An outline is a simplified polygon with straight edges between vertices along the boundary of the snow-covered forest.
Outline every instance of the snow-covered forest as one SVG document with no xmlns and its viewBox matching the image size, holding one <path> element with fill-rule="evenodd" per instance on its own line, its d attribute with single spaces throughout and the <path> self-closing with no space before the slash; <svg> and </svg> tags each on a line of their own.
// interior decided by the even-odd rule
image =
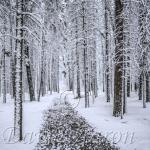
<svg viewBox="0 0 150 150">
<path fill-rule="evenodd" d="M 149 150 L 150 146 L 150 45 L 150 0 L 0 0 L 0 149 L 5 150 L 111 150 Z"/>
</svg>

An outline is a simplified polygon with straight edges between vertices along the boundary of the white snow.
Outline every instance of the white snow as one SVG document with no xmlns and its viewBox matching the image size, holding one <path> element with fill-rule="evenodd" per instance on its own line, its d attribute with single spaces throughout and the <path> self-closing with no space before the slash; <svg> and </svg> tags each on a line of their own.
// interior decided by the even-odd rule
<svg viewBox="0 0 150 150">
<path fill-rule="evenodd" d="M 121 150 L 150 150 L 150 104 L 147 104 L 147 108 L 142 108 L 142 101 L 137 100 L 135 94 L 132 94 L 131 98 L 128 99 L 127 103 L 127 113 L 124 117 L 123 119 L 114 117 L 112 115 L 112 103 L 106 103 L 105 97 L 104 93 L 100 93 L 102 94 L 96 99 L 94 104 L 91 104 L 90 108 L 84 108 L 84 99 L 81 99 L 79 105 L 74 109 L 78 110 L 79 114 L 86 118 L 91 125 L 95 128 L 95 130 L 101 133 L 106 137 L 113 143 L 121 148 Z M 71 102 L 71 96 L 69 96 Z M 75 98 L 73 101 L 77 101 Z"/>
<path fill-rule="evenodd" d="M 24 103 L 24 111 L 23 115 L 24 119 L 23 121 L 24 125 L 23 129 L 24 131 L 23 135 L 24 139 L 23 142 L 19 143 L 21 142 L 13 141 L 11 138 L 11 133 L 13 130 L 13 116 L 14 110 L 13 101 L 11 100 L 5 104 L 0 103 L 0 149 L 3 150 L 33 150 L 36 144 L 37 144 L 40 127 L 41 127 L 43 111 L 47 109 L 51 106 L 53 105 L 53 103 L 57 98 L 59 94 L 55 93 L 54 95 L 48 95 L 42 98 L 41 97 L 41 102 L 30 102 L 28 101 Z"/>
<path fill-rule="evenodd" d="M 86 118 L 89 123 L 95 128 L 95 130 L 101 133 L 105 136 L 113 143 L 114 143 L 122 149 L 120 150 L 149 150 L 150 146 L 150 104 L 147 104 L 147 108 L 143 109 L 142 106 L 142 101 L 137 100 L 134 93 L 127 103 L 128 107 L 127 113 L 124 117 L 124 119 L 116 118 L 112 116 L 112 103 L 105 103 L 105 96 L 102 92 L 99 97 L 96 99 L 94 104 L 90 104 L 90 108 L 84 109 L 84 98 L 79 101 L 73 98 L 72 92 L 65 92 L 68 93 L 67 100 L 72 103 L 74 108 L 79 111 L 79 114 Z M 54 95 L 48 95 L 42 98 L 41 97 L 41 102 L 28 102 L 28 101 L 24 103 L 24 136 L 25 140 L 21 143 L 17 142 L 11 145 L 9 141 L 10 134 L 13 126 L 13 103 L 14 102 L 10 101 L 6 104 L 0 103 L 0 149 L 3 150 L 17 150 L 15 149 L 24 150 L 33 150 L 38 140 L 38 136 L 42 121 L 42 112 L 52 106 L 54 102 L 59 101 L 60 95 L 55 93 Z M 65 96 L 65 94 L 62 95 L 62 101 Z"/>
</svg>

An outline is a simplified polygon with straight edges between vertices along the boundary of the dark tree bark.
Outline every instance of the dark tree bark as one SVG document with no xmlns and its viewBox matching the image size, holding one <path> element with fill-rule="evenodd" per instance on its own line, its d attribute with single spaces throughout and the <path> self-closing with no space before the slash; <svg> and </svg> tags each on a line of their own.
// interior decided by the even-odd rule
<svg viewBox="0 0 150 150">
<path fill-rule="evenodd" d="M 3 103 L 6 103 L 6 92 L 7 94 L 6 89 L 6 39 L 5 35 L 6 31 L 6 19 L 4 16 L 4 25 L 3 32 L 4 36 L 3 41 L 3 48 L 2 52 L 3 56 L 2 61 L 3 59 L 2 65 L 3 63 L 2 67 L 3 65 L 3 71 L 2 75 L 3 83 Z"/>
<path fill-rule="evenodd" d="M 23 13 L 23 0 L 17 0 L 16 3 L 17 12 L 16 17 L 16 33 L 17 37 L 16 42 L 16 62 L 15 83 L 15 116 L 15 134 L 20 142 L 23 138 L 23 128 L 22 130 L 23 122 L 23 112 L 22 97 L 23 93 L 22 84 L 22 70 L 23 52 L 23 20 L 23 16 L 22 11 Z"/>
<path fill-rule="evenodd" d="M 116 35 L 116 44 L 115 55 L 115 69 L 114 86 L 114 102 L 113 115 L 116 117 L 120 116 L 122 113 L 122 109 L 123 101 L 122 103 L 123 95 L 123 90 L 122 86 L 123 82 L 123 20 L 122 16 L 123 12 L 123 4 L 122 0 L 116 0 L 115 3 L 115 15 Z"/>
<path fill-rule="evenodd" d="M 44 50 L 45 46 L 45 42 L 44 37 L 45 39 L 44 34 L 44 33 L 42 30 L 42 48 L 41 61 L 41 65 L 40 78 L 39 87 L 38 96 L 37 100 L 40 101 L 40 99 L 41 93 L 43 97 L 46 93 L 45 89 L 44 85 L 45 87 L 44 82 L 45 73 L 44 66 L 45 64 L 44 63 L 45 59 L 44 61 L 45 55 L 45 48 Z"/>
<path fill-rule="evenodd" d="M 107 5 L 107 0 L 105 0 L 105 33 L 106 31 L 105 38 L 105 50 L 106 48 L 105 53 L 105 58 L 106 60 L 105 61 L 106 65 L 105 63 L 106 67 L 105 79 L 106 81 L 106 96 L 107 102 L 110 102 L 110 82 L 109 67 L 109 30 L 108 32 L 109 29 L 108 22 L 109 24 L 108 19 L 108 9 L 107 11 L 108 8 L 107 7 L 108 3 Z"/>
<path fill-rule="evenodd" d="M 30 97 L 30 101 L 35 101 L 35 95 L 34 91 L 33 82 L 31 70 L 31 67 L 29 53 L 29 47 L 27 42 L 25 40 L 24 43 L 24 47 L 25 61 L 27 76 L 28 84 Z"/>
<path fill-rule="evenodd" d="M 80 69 L 79 62 L 79 58 L 80 54 L 79 56 L 78 43 L 78 24 L 77 15 L 76 18 L 76 58 L 77 72 L 77 98 L 80 98 L 81 97 L 80 90 Z"/>
<path fill-rule="evenodd" d="M 146 76 L 146 102 L 150 102 L 150 86 L 149 83 L 150 85 L 149 80 L 150 80 L 149 73 L 147 73 Z"/>
<path fill-rule="evenodd" d="M 134 91 L 137 92 L 138 87 L 136 81 L 134 84 Z"/>
<path fill-rule="evenodd" d="M 130 77 L 131 76 L 127 77 L 127 97 L 130 97 L 130 90 L 131 92 L 130 83 Z"/>
<path fill-rule="evenodd" d="M 6 57 L 5 53 L 6 51 L 4 46 L 3 52 L 2 50 L 3 56 L 3 74 L 2 72 L 3 78 L 3 103 L 6 103 Z M 5 41 L 4 40 L 4 44 L 5 46 Z"/>
<path fill-rule="evenodd" d="M 82 25 L 83 35 L 83 50 L 84 64 L 84 87 L 85 101 L 85 108 L 89 107 L 89 91 L 88 76 L 88 64 L 87 60 L 88 62 L 87 58 L 88 60 L 87 53 L 87 46 L 86 35 L 87 35 L 85 27 L 86 23 L 85 22 L 85 3 L 87 2 L 83 1 L 82 4 L 82 14 L 83 12 L 82 17 L 82 21 L 83 27 Z"/>
<path fill-rule="evenodd" d="M 142 80 L 142 85 L 141 83 L 142 89 L 142 96 L 143 104 L 143 108 L 146 108 L 146 102 L 149 96 L 149 86 L 147 82 L 148 77 L 146 76 L 149 76 L 147 69 L 148 59 L 147 60 L 148 52 L 149 51 L 147 45 L 148 47 L 149 41 L 147 39 L 147 27 L 146 29 L 147 21 L 146 20 L 147 10 L 146 6 L 148 1 L 144 1 L 144 3 L 140 2 L 139 5 L 139 27 L 140 31 L 139 29 L 140 37 L 140 50 L 142 54 L 143 55 L 139 54 L 140 58 L 140 65 Z"/>
<path fill-rule="evenodd" d="M 142 74 L 140 74 L 138 84 L 138 90 L 139 100 L 142 100 Z"/>
</svg>

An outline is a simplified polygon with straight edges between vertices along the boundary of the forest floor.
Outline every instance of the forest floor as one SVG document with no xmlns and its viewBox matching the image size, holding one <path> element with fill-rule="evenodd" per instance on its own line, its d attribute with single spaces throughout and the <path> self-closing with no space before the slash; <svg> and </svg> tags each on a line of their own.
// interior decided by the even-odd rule
<svg viewBox="0 0 150 150">
<path fill-rule="evenodd" d="M 142 106 L 142 101 L 136 100 L 138 99 L 135 94 L 136 93 L 132 93 L 131 97 L 127 101 L 127 112 L 123 119 L 113 117 L 112 114 L 113 103 L 106 103 L 105 93 L 101 93 L 99 97 L 95 99 L 95 100 L 94 104 L 90 103 L 90 108 L 85 108 L 84 103 L 84 99 L 80 99 L 80 101 L 76 99 L 75 99 L 69 94 L 67 99 L 69 100 L 81 116 L 82 116 L 94 127 L 96 131 L 102 133 L 108 140 L 112 142 L 112 144 L 116 144 L 122 150 L 149 150 L 150 148 L 150 129 L 149 131 L 150 123 L 150 103 L 147 104 L 147 108 L 144 109 Z"/>
<path fill-rule="evenodd" d="M 66 93 L 68 94 L 65 98 L 65 94 L 62 95 L 61 100 L 65 99 L 71 103 L 73 108 L 78 111 L 81 116 L 85 117 L 88 122 L 94 127 L 96 131 L 101 133 L 110 141 L 121 148 L 121 150 L 149 150 L 150 144 L 150 129 L 149 131 L 150 123 L 150 104 L 147 104 L 147 108 L 145 109 L 142 108 L 142 101 L 137 100 L 134 94 L 128 100 L 127 104 L 128 106 L 127 113 L 124 117 L 124 119 L 116 118 L 112 116 L 112 103 L 105 103 L 105 96 L 102 92 L 99 97 L 96 99 L 94 104 L 90 104 L 90 108 L 84 109 L 84 99 L 74 99 L 72 93 L 68 92 Z M 14 141 L 12 140 L 13 124 L 13 101 L 9 100 L 7 104 L 0 103 L 0 149 L 5 150 L 14 150 L 18 149 L 25 150 L 33 150 L 37 143 L 39 135 L 39 131 L 43 122 L 43 111 L 49 109 L 52 105 L 60 100 L 60 94 L 55 93 L 52 95 L 46 95 L 45 97 L 41 98 L 41 102 L 30 102 L 26 101 L 24 104 L 24 128 L 23 126 L 24 132 L 24 138 L 23 142 Z"/>
<path fill-rule="evenodd" d="M 13 116 L 14 108 L 12 100 L 10 100 L 5 104 L 0 103 L 0 149 L 3 150 L 33 150 L 37 143 L 39 139 L 39 133 L 41 126 L 41 125 L 43 122 L 43 112 L 52 106 L 54 101 L 59 97 L 59 94 L 55 93 L 52 95 L 46 95 L 46 96 L 41 98 L 41 102 L 31 102 L 27 101 L 22 105 L 24 105 L 23 122 L 24 126 L 23 127 L 23 135 L 24 139 L 23 142 L 13 141 L 11 133 L 13 132 Z"/>
</svg>

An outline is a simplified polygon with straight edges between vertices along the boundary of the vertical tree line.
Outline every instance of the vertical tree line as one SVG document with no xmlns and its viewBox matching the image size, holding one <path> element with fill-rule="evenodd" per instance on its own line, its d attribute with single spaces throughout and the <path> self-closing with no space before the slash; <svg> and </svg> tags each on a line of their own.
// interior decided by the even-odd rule
<svg viewBox="0 0 150 150">
<path fill-rule="evenodd" d="M 14 123 L 15 135 L 22 141 L 23 113 L 23 103 L 27 101 L 40 101 L 41 96 L 55 92 L 60 92 L 65 83 L 66 90 L 72 91 L 75 97 L 84 100 L 86 108 L 90 107 L 96 100 L 100 100 L 98 96 L 101 94 L 101 91 L 105 92 L 106 102 L 113 102 L 112 110 L 115 117 L 123 116 L 127 111 L 127 102 L 134 91 L 142 103 L 145 109 L 146 103 L 150 101 L 150 66 L 150 47 L 149 43 L 150 35 L 150 0 L 140 0 L 136 1 L 128 0 L 81 0 L 32 0 L 1 0 L 0 3 L 0 96 L 4 104 L 7 103 L 9 94 L 14 103 Z"/>
</svg>

